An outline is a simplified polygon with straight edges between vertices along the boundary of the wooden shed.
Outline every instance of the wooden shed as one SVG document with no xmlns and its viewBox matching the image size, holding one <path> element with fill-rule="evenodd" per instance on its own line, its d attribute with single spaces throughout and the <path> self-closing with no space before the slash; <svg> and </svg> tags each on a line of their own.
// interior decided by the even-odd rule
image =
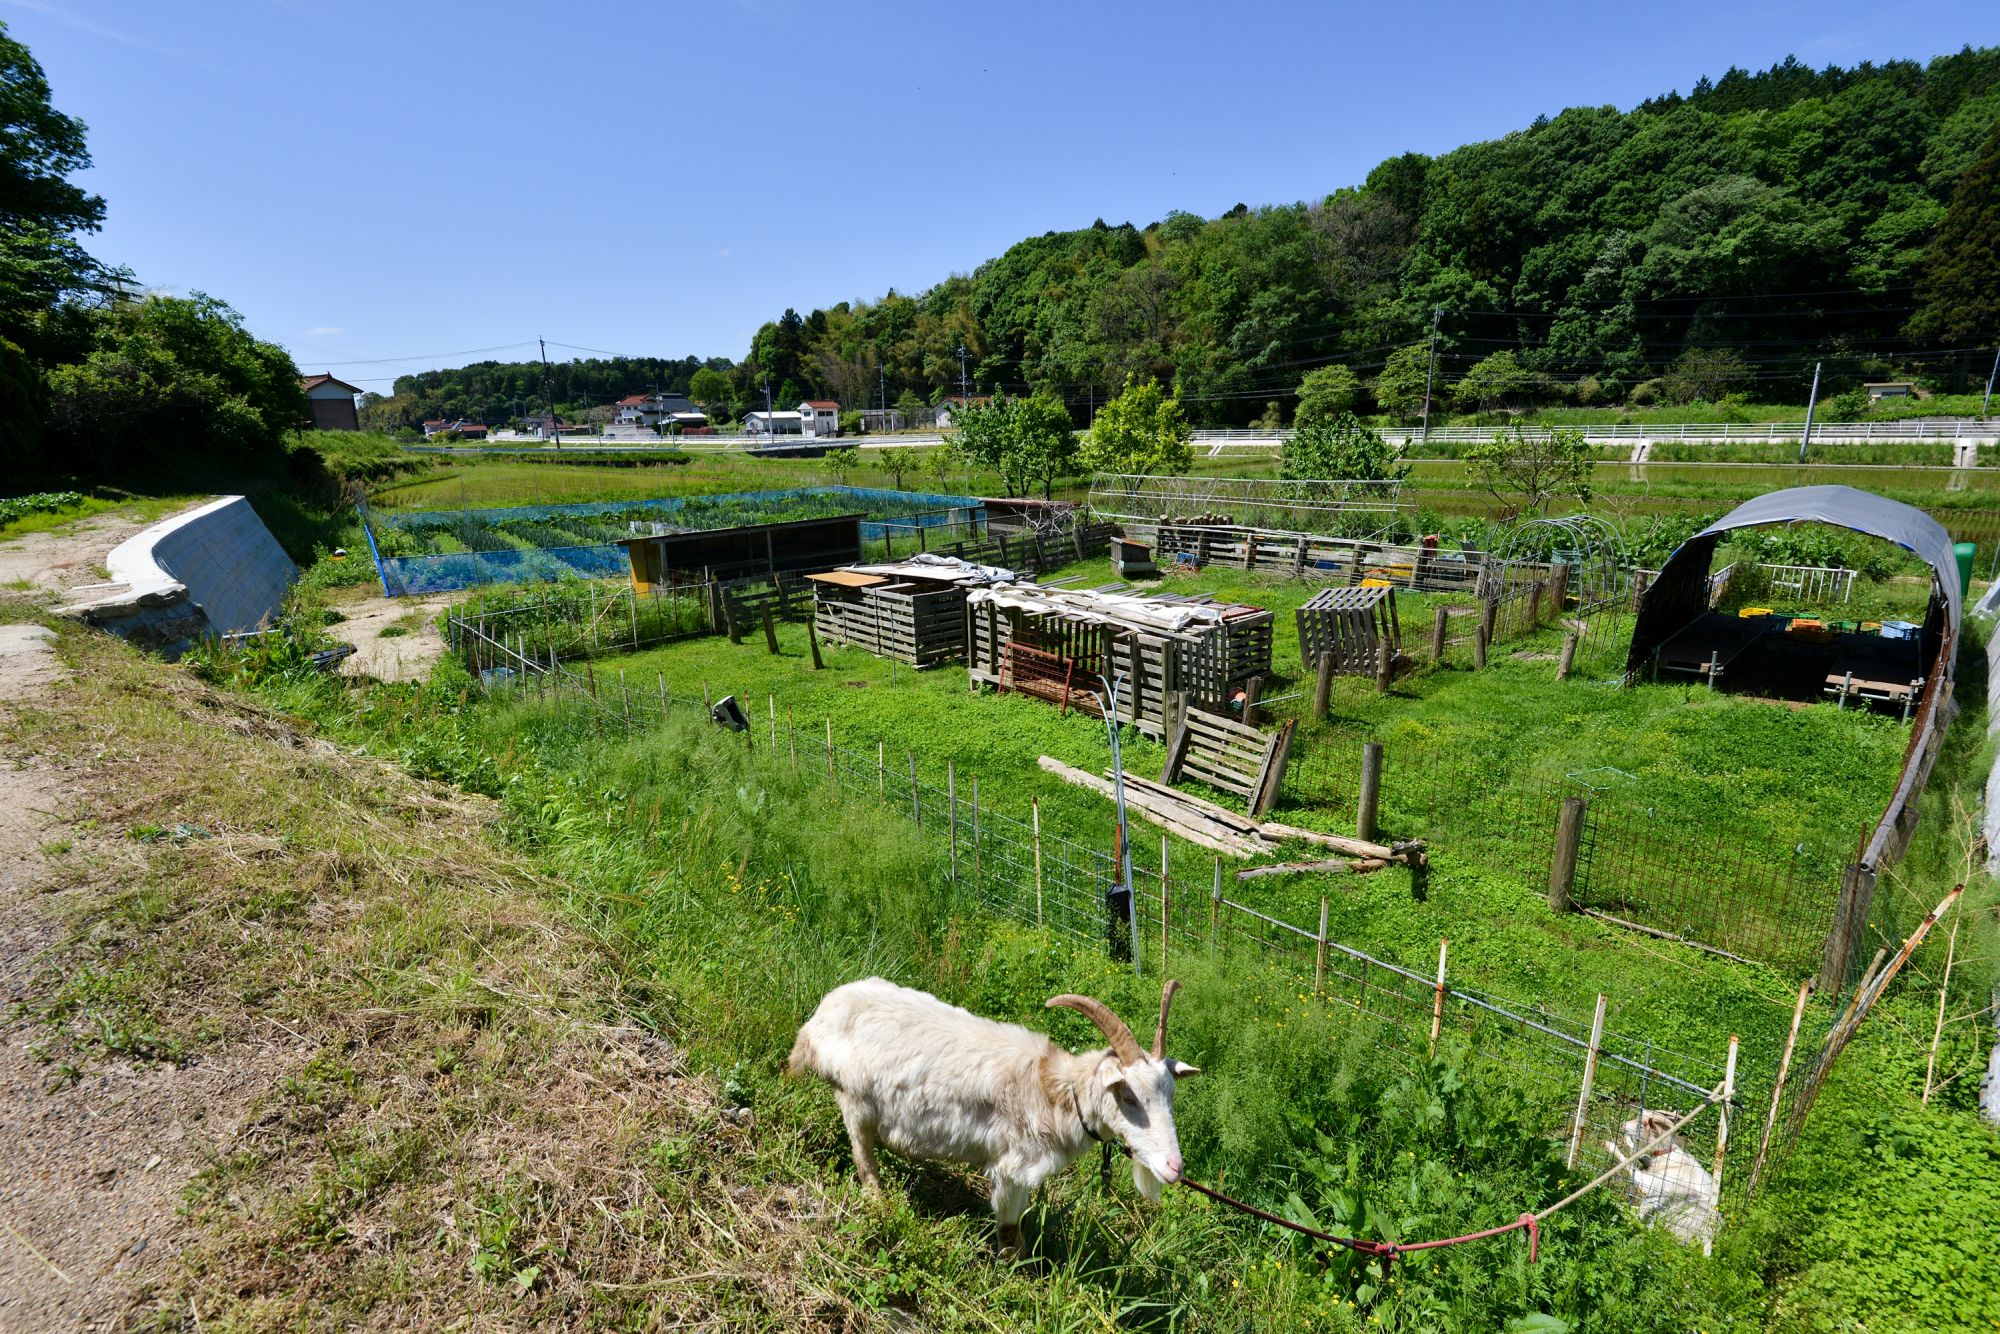
<svg viewBox="0 0 2000 1334">
<path fill-rule="evenodd" d="M 965 608 L 968 589 L 993 581 L 982 567 L 950 558 L 928 557 L 909 561 L 852 566 L 807 577 L 814 588 L 814 622 L 819 638 L 828 643 L 852 646 L 918 668 L 962 658 L 965 647 Z"/>
<path fill-rule="evenodd" d="M 632 585 L 636 592 L 648 595 L 656 587 L 710 580 L 828 569 L 860 559 L 862 515 L 861 513 L 701 530 L 678 528 L 620 539 L 630 558 Z"/>
<path fill-rule="evenodd" d="M 1315 670 L 1323 655 L 1333 655 L 1335 675 L 1375 675 L 1380 642 L 1387 639 L 1392 656 L 1400 652 L 1400 629 L 1393 587 L 1380 584 L 1322 589 L 1296 610 L 1296 618 L 1303 662 L 1308 671 Z"/>
<path fill-rule="evenodd" d="M 1119 713 L 1150 736 L 1164 737 L 1173 692 L 1185 691 L 1194 703 L 1225 712 L 1236 684 L 1271 671 L 1274 616 L 1266 609 L 1199 596 L 1164 594 L 1149 596 L 1015 584 L 973 589 L 967 596 L 969 672 L 974 679 L 1100 714 L 1101 676 L 1124 677 L 1129 683 Z"/>
</svg>

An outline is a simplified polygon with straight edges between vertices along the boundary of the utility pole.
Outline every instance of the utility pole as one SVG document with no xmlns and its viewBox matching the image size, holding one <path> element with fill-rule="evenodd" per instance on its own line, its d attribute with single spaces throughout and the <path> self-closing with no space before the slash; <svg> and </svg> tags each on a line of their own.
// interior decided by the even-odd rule
<svg viewBox="0 0 2000 1334">
<path fill-rule="evenodd" d="M 557 426 L 552 395 L 552 377 L 546 355 L 546 340 L 538 337 L 541 361 L 544 374 L 544 392 L 548 415 L 549 433 L 557 451 L 560 452 L 560 434 Z"/>
<path fill-rule="evenodd" d="M 966 361 L 969 352 L 961 341 L 956 353 L 961 369 L 961 394 L 962 406 L 969 406 L 969 383 L 967 378 Z"/>
<path fill-rule="evenodd" d="M 767 443 L 775 443 L 776 430 L 771 386 L 767 380 L 762 386 L 767 400 L 767 415 L 765 432 L 767 439 Z"/>
<path fill-rule="evenodd" d="M 1995 359 L 1986 384 L 1981 413 L 1982 418 L 1986 416 L 1993 392 L 1996 374 L 2000 374 L 2000 348 L 1996 348 Z"/>
<path fill-rule="evenodd" d="M 1426 395 L 1423 407 L 1422 438 L 1423 442 L 1427 445 L 1432 392 L 1434 377 L 1436 345 L 1443 306 L 1434 304 L 1433 321 L 1429 342 L 1429 353 L 1427 361 L 1426 388 Z"/>
<path fill-rule="evenodd" d="M 884 428 L 887 429 L 886 370 L 886 363 L 878 364 L 878 373 L 880 384 L 880 405 L 884 415 Z"/>
<path fill-rule="evenodd" d="M 1799 462 L 1804 463 L 1809 445 L 1816 403 L 1817 391 L 1820 381 L 1823 362 L 1816 362 L 1813 380 L 1809 396 L 1808 409 L 1802 435 L 1799 457 Z"/>
</svg>

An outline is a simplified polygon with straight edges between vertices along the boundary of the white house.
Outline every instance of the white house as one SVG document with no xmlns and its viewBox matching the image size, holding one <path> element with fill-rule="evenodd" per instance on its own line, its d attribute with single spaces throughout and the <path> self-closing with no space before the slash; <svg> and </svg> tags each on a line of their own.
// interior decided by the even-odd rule
<svg viewBox="0 0 2000 1334">
<path fill-rule="evenodd" d="M 683 395 L 667 393 L 630 395 L 617 401 L 615 405 L 618 410 L 615 420 L 618 425 L 657 428 L 662 422 L 677 423 L 684 428 L 706 426 L 707 416 Z"/>
<path fill-rule="evenodd" d="M 313 429 L 359 431 L 356 396 L 363 391 L 326 373 L 301 378 L 301 386 L 308 400 Z"/>
<path fill-rule="evenodd" d="M 1885 398 L 1901 398 L 1918 396 L 1916 383 L 1912 382 L 1872 382 L 1862 385 L 1870 402 L 1878 401 Z"/>
<path fill-rule="evenodd" d="M 745 432 L 750 435 L 799 435 L 804 430 L 801 412 L 780 410 L 767 412 L 751 412 L 744 415 L 743 423 Z"/>
<path fill-rule="evenodd" d="M 829 438 L 839 435 L 839 404 L 833 401 L 810 400 L 800 403 L 797 413 L 801 421 L 802 433 L 806 438 Z"/>
</svg>

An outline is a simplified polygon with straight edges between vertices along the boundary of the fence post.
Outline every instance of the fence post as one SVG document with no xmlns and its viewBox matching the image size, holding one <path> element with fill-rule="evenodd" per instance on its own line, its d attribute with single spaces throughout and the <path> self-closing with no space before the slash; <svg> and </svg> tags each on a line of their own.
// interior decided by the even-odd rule
<svg viewBox="0 0 2000 1334">
<path fill-rule="evenodd" d="M 917 768 L 913 751 L 908 751 L 909 777 L 913 809 L 913 823 L 921 830 L 921 811 Z"/>
<path fill-rule="evenodd" d="M 1599 1060 L 1607 1003 L 1606 995 L 1600 992 L 1597 997 L 1590 1038 L 1579 1097 L 1572 1123 L 1566 1166 L 1573 1170 L 1577 1164 L 1584 1132 L 1589 1101 Z"/>
<path fill-rule="evenodd" d="M 1558 682 L 1565 681 L 1571 674 L 1579 643 L 1579 635 L 1574 631 L 1570 631 L 1565 637 L 1559 660 L 1556 678 Z"/>
<path fill-rule="evenodd" d="M 1378 742 L 1366 742 L 1363 747 L 1360 780 L 1356 812 L 1356 829 L 1358 838 L 1371 841 L 1375 839 L 1383 756 L 1383 744 Z"/>
<path fill-rule="evenodd" d="M 1212 951 L 1218 943 L 1220 909 L 1222 900 L 1223 878 L 1222 860 L 1219 856 L 1214 859 L 1214 877 L 1210 903 L 1210 946 Z"/>
<path fill-rule="evenodd" d="M 776 741 L 776 725 L 775 698 L 774 694 L 767 694 L 767 712 L 769 727 L 769 741 L 770 749 L 775 753 Z"/>
<path fill-rule="evenodd" d="M 1331 652 L 1324 652 L 1318 657 L 1314 692 L 1313 717 L 1323 720 L 1329 711 L 1335 661 Z"/>
<path fill-rule="evenodd" d="M 838 782 L 836 771 L 832 724 L 830 714 L 825 721 L 825 738 L 827 771 L 830 788 L 837 788 Z"/>
<path fill-rule="evenodd" d="M 1392 648 L 1387 635 L 1378 636 L 1375 670 L 1376 688 L 1378 694 L 1387 694 L 1391 686 L 1393 662 Z"/>
<path fill-rule="evenodd" d="M 1042 851 L 1039 815 L 1039 797 L 1031 797 L 1031 819 L 1034 881 L 1036 910 L 1036 924 L 1039 929 L 1044 925 Z"/>
<path fill-rule="evenodd" d="M 659 671 L 658 676 L 658 689 L 660 702 L 662 726 L 664 726 L 667 717 L 668 707 L 668 700 L 666 687 L 664 679 L 664 671 Z"/>
<path fill-rule="evenodd" d="M 955 761 L 948 757 L 947 764 L 948 838 L 950 860 L 950 878 L 955 886 L 958 882 L 957 818 L 955 788 Z"/>
<path fill-rule="evenodd" d="M 791 769 L 794 780 L 798 778 L 799 772 L 796 733 L 795 710 L 788 704 L 787 719 L 787 735 Z"/>
<path fill-rule="evenodd" d="M 886 740 L 878 737 L 878 796 L 886 799 Z"/>
<path fill-rule="evenodd" d="M 1314 983 L 1314 996 L 1319 997 L 1324 995 L 1324 980 L 1328 954 L 1328 934 L 1329 902 L 1327 897 L 1323 895 L 1321 900 L 1318 933 L 1316 939 L 1316 953 Z"/>
<path fill-rule="evenodd" d="M 1576 868 L 1579 856 L 1582 829 L 1586 806 L 1582 798 L 1566 797 L 1561 806 L 1556 834 L 1548 892 L 1548 905 L 1553 912 L 1566 913 L 1571 910 Z"/>
<path fill-rule="evenodd" d="M 1480 627 L 1488 646 L 1493 642 L 1497 628 L 1498 601 L 1488 601 L 1483 604 Z"/>
<path fill-rule="evenodd" d="M 1162 903 L 1160 917 L 1161 938 L 1160 953 L 1162 978 L 1166 977 L 1168 972 L 1169 890 L 1169 854 L 1170 836 L 1164 833 L 1161 837 L 1160 887 Z"/>
<path fill-rule="evenodd" d="M 1487 666 L 1490 641 L 1490 633 L 1483 622 L 1476 630 L 1473 642 L 1475 670 L 1484 671 Z"/>
<path fill-rule="evenodd" d="M 1719 1112 L 1716 1146 L 1711 1174 L 1718 1206 L 1721 1198 L 1724 1166 L 1732 1117 L 1732 1104 L 1739 1050 L 1739 1036 L 1732 1033 L 1729 1039 Z M 1704 1255 L 1712 1254 L 1712 1240 L 1704 1239 Z"/>
<path fill-rule="evenodd" d="M 812 670 L 817 671 L 823 669 L 823 662 L 816 635 L 815 617 L 809 613 L 806 622 L 806 626 Z"/>
<path fill-rule="evenodd" d="M 1263 682 L 1262 675 L 1249 677 L 1244 686 L 1243 722 L 1245 726 L 1256 726 Z M 1163 700 L 1163 714 L 1171 707 Z"/>
<path fill-rule="evenodd" d="M 1826 936 L 1821 967 L 1817 979 L 1818 990 L 1836 997 L 1844 986 L 1860 941 L 1876 882 L 1875 872 L 1859 863 L 1847 866 L 1833 922 Z"/>
<path fill-rule="evenodd" d="M 983 889 L 983 868 L 981 826 L 978 777 L 976 771 L 972 776 L 971 802 L 972 822 L 972 843 L 975 887 Z"/>
<path fill-rule="evenodd" d="M 623 670 L 619 674 L 619 681 L 626 736 L 629 741 L 632 733 L 632 719 L 630 695 Z"/>
<path fill-rule="evenodd" d="M 1746 1199 L 1754 1197 L 1763 1169 L 1772 1136 L 1806 1004 L 1814 989 L 1813 979 L 1807 978 L 1801 981 L 1789 1030 L 1774 1083 L 1767 1119 L 1753 1163 L 1753 1168 L 1746 1190 Z"/>
<path fill-rule="evenodd" d="M 1441 1030 L 1446 994 L 1446 968 L 1448 945 L 1448 937 L 1441 937 L 1434 995 L 1434 1002 L 1430 1038 L 1430 1054 L 1435 1057 Z"/>
<path fill-rule="evenodd" d="M 628 610 L 631 635 L 631 645 L 635 650 L 638 646 L 638 637 L 636 615 L 636 594 L 629 591 L 625 594 L 628 605 Z"/>
<path fill-rule="evenodd" d="M 1430 642 L 1432 663 L 1442 663 L 1445 652 L 1449 615 L 1448 609 L 1442 605 L 1436 609 Z"/>
<path fill-rule="evenodd" d="M 779 651 L 775 630 L 774 619 L 771 607 L 767 603 L 762 610 L 762 623 L 767 645 L 767 650 L 770 655 L 776 655 Z"/>
</svg>

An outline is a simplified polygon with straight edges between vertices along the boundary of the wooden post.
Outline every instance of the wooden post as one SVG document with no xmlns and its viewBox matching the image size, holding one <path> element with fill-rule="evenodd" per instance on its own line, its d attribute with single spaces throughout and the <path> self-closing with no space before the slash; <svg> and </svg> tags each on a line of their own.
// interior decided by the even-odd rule
<svg viewBox="0 0 2000 1334">
<path fill-rule="evenodd" d="M 1732 1119 L 1732 1104 L 1739 1051 L 1739 1036 L 1732 1033 L 1728 1045 L 1721 1099 L 1718 1107 L 1719 1117 L 1715 1152 L 1711 1174 L 1714 1185 L 1716 1203 L 1720 1203 L 1727 1146 Z M 1704 1239 L 1704 1255 L 1712 1254 L 1712 1239 Z"/>
<path fill-rule="evenodd" d="M 1548 892 L 1548 903 L 1552 912 L 1562 913 L 1570 912 L 1586 804 L 1581 798 L 1569 797 L 1563 800 L 1556 834 Z"/>
<path fill-rule="evenodd" d="M 776 739 L 776 724 L 775 699 L 774 694 L 767 694 L 767 708 L 769 724 L 769 733 L 770 747 L 775 753 Z"/>
<path fill-rule="evenodd" d="M 1039 812 L 1039 797 L 1031 797 L 1031 820 L 1036 913 L 1036 923 L 1038 928 L 1044 925 L 1042 851 Z"/>
<path fill-rule="evenodd" d="M 878 738 L 878 795 L 886 799 L 886 743 L 884 738 Z"/>
<path fill-rule="evenodd" d="M 767 645 L 768 654 L 775 655 L 779 652 L 774 623 L 774 619 L 771 607 L 767 603 L 762 610 L 762 623 Z"/>
<path fill-rule="evenodd" d="M 1490 640 L 1489 632 L 1483 623 L 1476 629 L 1473 642 L 1475 670 L 1485 670 L 1487 666 Z"/>
<path fill-rule="evenodd" d="M 1383 744 L 1378 742 L 1366 742 L 1363 748 L 1359 790 L 1357 799 L 1356 826 L 1357 838 L 1368 841 L 1375 840 L 1383 757 Z"/>
<path fill-rule="evenodd" d="M 1387 635 L 1378 635 L 1375 669 L 1376 689 L 1378 694 L 1385 694 L 1389 692 L 1392 678 L 1393 658 L 1392 646 Z"/>
<path fill-rule="evenodd" d="M 1586 1121 L 1588 1105 L 1599 1060 L 1606 1012 L 1607 999 L 1605 993 L 1598 993 L 1579 1097 L 1573 1119 L 1566 1166 L 1573 1170 L 1577 1165 Z"/>
<path fill-rule="evenodd" d="M 950 861 L 950 878 L 955 886 L 958 881 L 957 817 L 955 787 L 955 761 L 948 757 L 947 764 L 948 838 Z"/>
<path fill-rule="evenodd" d="M 830 788 L 837 786 L 837 780 L 831 718 L 828 716 L 825 721 L 825 738 L 827 771 Z"/>
<path fill-rule="evenodd" d="M 1761 1175 L 1772 1136 L 1806 1004 L 1814 988 L 1813 979 L 1807 978 L 1801 980 L 1794 1011 L 1775 1080 L 1766 1121 L 1754 1161 L 1751 1175 L 1746 1191 L 1746 1196 L 1754 1196 Z"/>
<path fill-rule="evenodd" d="M 983 868 L 981 826 L 978 777 L 975 772 L 972 776 L 971 802 L 972 822 L 972 843 L 975 886 L 983 887 Z"/>
<path fill-rule="evenodd" d="M 1542 580 L 1538 578 L 1531 584 L 1528 624 L 1530 632 L 1540 626 L 1541 616 L 1544 585 Z"/>
<path fill-rule="evenodd" d="M 1168 938 L 1170 922 L 1169 909 L 1170 888 L 1169 863 L 1170 835 L 1163 833 L 1161 837 L 1161 856 L 1159 877 L 1162 903 L 1160 917 L 1161 941 L 1160 946 L 1161 974 L 1164 979 L 1168 974 Z"/>
<path fill-rule="evenodd" d="M 1558 682 L 1565 681 L 1571 674 L 1579 642 L 1579 635 L 1574 631 L 1570 631 L 1565 637 L 1559 660 L 1556 678 Z"/>
<path fill-rule="evenodd" d="M 658 676 L 658 688 L 661 710 L 661 720 L 664 727 L 668 711 L 668 699 L 664 676 L 664 671 L 659 671 Z"/>
<path fill-rule="evenodd" d="M 620 691 L 626 737 L 630 739 L 632 732 L 632 719 L 630 695 L 624 672 L 620 670 L 619 675 Z"/>
<path fill-rule="evenodd" d="M 795 780 L 798 776 L 798 756 L 796 740 L 795 711 L 788 704 L 787 719 L 787 730 L 788 746 L 792 773 Z"/>
<path fill-rule="evenodd" d="M 638 645 L 638 639 L 636 619 L 636 594 L 628 590 L 624 595 L 628 605 L 631 634 L 631 645 L 635 650 Z"/>
<path fill-rule="evenodd" d="M 1441 937 L 1434 995 L 1434 1004 L 1430 1037 L 1430 1054 L 1435 1057 L 1441 1030 L 1446 994 L 1446 968 L 1448 945 L 1448 937 Z"/>
<path fill-rule="evenodd" d="M 741 633 L 734 614 L 734 600 L 725 589 L 721 597 L 721 605 L 723 610 L 727 637 L 732 645 L 741 645 Z"/>
<path fill-rule="evenodd" d="M 1210 906 L 1210 945 L 1212 951 L 1218 943 L 1219 922 L 1223 885 L 1223 869 L 1221 857 L 1214 858 L 1214 875 Z"/>
<path fill-rule="evenodd" d="M 1244 688 L 1243 723 L 1247 726 L 1254 727 L 1257 723 L 1259 702 L 1263 685 L 1262 675 L 1251 676 L 1246 682 Z"/>
<path fill-rule="evenodd" d="M 1834 919 L 1826 937 L 1821 967 L 1816 980 L 1819 992 L 1836 997 L 1844 987 L 1860 942 L 1877 877 L 1871 869 L 1857 863 L 1847 867 Z"/>
<path fill-rule="evenodd" d="M 1328 933 L 1329 901 L 1323 894 L 1321 901 L 1316 953 L 1314 988 L 1314 996 L 1322 996 L 1324 992 L 1324 979 L 1328 955 Z"/>
<path fill-rule="evenodd" d="M 1448 608 L 1439 605 L 1435 613 L 1430 642 L 1432 663 L 1442 663 L 1445 653 L 1449 616 Z"/>
<path fill-rule="evenodd" d="M 814 615 L 808 615 L 806 625 L 812 670 L 817 671 L 823 669 L 823 662 L 816 635 L 815 619 Z"/>
<path fill-rule="evenodd" d="M 1498 601 L 1490 601 L 1483 604 L 1480 623 L 1480 629 L 1486 642 L 1490 646 L 1496 634 L 1498 605 Z"/>
<path fill-rule="evenodd" d="M 913 810 L 913 823 L 921 830 L 921 817 L 920 794 L 916 763 L 913 751 L 908 752 L 909 776 Z"/>
<path fill-rule="evenodd" d="M 1330 708 L 1330 698 L 1334 673 L 1335 661 L 1332 652 L 1322 652 L 1317 660 L 1313 710 L 1314 719 L 1324 720 Z"/>
</svg>

